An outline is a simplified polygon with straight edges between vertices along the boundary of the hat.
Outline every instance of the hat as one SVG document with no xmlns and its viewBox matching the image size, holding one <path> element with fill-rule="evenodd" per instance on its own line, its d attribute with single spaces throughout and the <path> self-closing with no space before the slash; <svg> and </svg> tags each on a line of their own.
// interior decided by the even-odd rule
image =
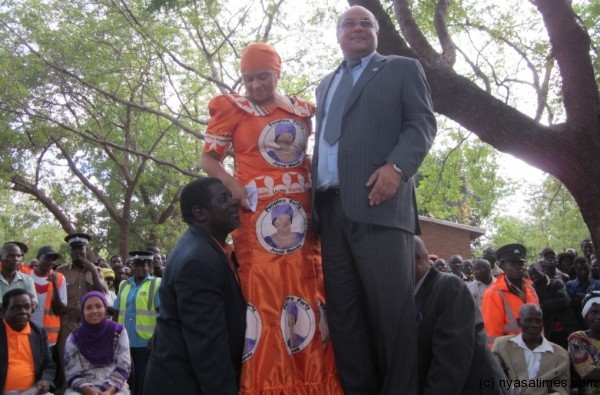
<svg viewBox="0 0 600 395">
<path fill-rule="evenodd" d="M 103 276 L 106 280 L 106 278 L 110 278 L 114 279 L 115 278 L 115 274 L 113 270 L 109 268 L 102 268 Z"/>
<path fill-rule="evenodd" d="M 67 242 L 70 248 L 77 246 L 86 246 L 88 245 L 90 240 L 91 240 L 91 236 L 87 234 L 83 233 L 74 233 L 67 235 L 64 239 L 64 241 Z"/>
<path fill-rule="evenodd" d="M 39 259 L 43 256 L 46 255 L 44 256 L 54 257 L 58 259 L 62 258 L 62 255 L 56 251 L 54 249 L 52 246 L 47 245 L 40 248 L 37 253 L 36 258 Z"/>
<path fill-rule="evenodd" d="M 558 259 L 559 261 L 565 257 L 569 257 L 574 258 L 576 257 L 576 254 L 568 250 L 567 251 L 559 253 L 558 255 Z"/>
<path fill-rule="evenodd" d="M 546 248 L 545 248 L 540 252 L 540 256 L 542 257 L 547 254 L 549 253 L 553 253 L 551 254 L 556 255 L 555 251 L 552 248 L 548 247 Z"/>
<path fill-rule="evenodd" d="M 492 255 L 496 255 L 497 251 L 492 247 L 488 247 L 483 251 L 483 255 L 489 254 Z"/>
<path fill-rule="evenodd" d="M 5 245 L 10 244 L 14 244 L 18 246 L 21 251 L 22 254 L 24 255 L 28 252 L 29 248 L 25 243 L 18 241 L 9 241 L 3 244 Z"/>
<path fill-rule="evenodd" d="M 428 259 L 435 261 L 435 260 L 439 259 L 439 256 L 435 254 L 431 253 L 433 254 L 429 254 L 428 257 Z"/>
<path fill-rule="evenodd" d="M 258 42 L 249 45 L 243 49 L 240 64 L 240 69 L 242 72 L 253 69 L 261 69 L 274 70 L 279 76 L 281 72 L 281 59 L 279 55 L 272 46 L 265 43 Z"/>
<path fill-rule="evenodd" d="M 141 250 L 137 250 L 135 251 L 130 251 L 129 254 L 129 258 L 130 258 L 134 261 L 152 261 L 153 259 L 153 253 L 149 251 Z"/>
<path fill-rule="evenodd" d="M 519 244 L 508 244 L 497 249 L 496 253 L 497 259 L 501 262 L 506 262 L 515 261 L 526 262 L 526 249 L 523 245 Z"/>
</svg>

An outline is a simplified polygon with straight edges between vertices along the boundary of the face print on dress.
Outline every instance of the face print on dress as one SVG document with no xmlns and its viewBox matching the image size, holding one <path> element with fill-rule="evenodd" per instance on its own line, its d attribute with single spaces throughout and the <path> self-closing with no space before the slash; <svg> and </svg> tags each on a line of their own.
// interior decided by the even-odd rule
<svg viewBox="0 0 600 395">
<path fill-rule="evenodd" d="M 325 348 L 329 342 L 330 336 L 328 325 L 327 317 L 326 306 L 321 300 L 317 299 L 318 308 L 319 312 L 319 328 L 321 335 L 323 344 L 323 348 Z"/>
<path fill-rule="evenodd" d="M 295 252 L 303 246 L 307 228 L 307 217 L 303 207 L 298 202 L 286 198 L 282 198 L 274 201 L 265 208 L 259 217 L 256 224 L 256 232 L 258 240 L 262 247 L 272 253 L 281 255 Z"/>
<path fill-rule="evenodd" d="M 315 330 L 315 315 L 310 305 L 303 299 L 297 296 L 290 295 L 286 299 L 284 303 L 281 315 L 281 328 L 284 341 L 288 351 L 292 355 L 301 351 L 309 344 L 314 336 Z"/>
<path fill-rule="evenodd" d="M 262 333 L 262 321 L 259 313 L 256 307 L 252 304 L 248 302 L 247 304 L 246 323 L 245 341 L 242 359 L 242 362 L 245 362 L 252 358 L 256 351 L 259 345 Z"/>
<path fill-rule="evenodd" d="M 303 162 L 307 143 L 308 133 L 304 125 L 296 120 L 290 119 L 281 119 L 271 122 L 264 127 L 259 138 L 258 146 L 262 156 L 267 162 L 276 167 L 285 168 L 293 167 L 297 166 Z"/>
</svg>

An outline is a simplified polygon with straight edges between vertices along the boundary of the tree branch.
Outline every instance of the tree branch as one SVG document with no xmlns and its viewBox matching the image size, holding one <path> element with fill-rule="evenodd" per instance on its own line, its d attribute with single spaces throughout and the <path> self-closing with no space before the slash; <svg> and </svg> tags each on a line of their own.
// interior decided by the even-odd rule
<svg viewBox="0 0 600 395">
<path fill-rule="evenodd" d="M 452 68 L 456 60 L 456 55 L 455 46 L 448 31 L 446 23 L 446 16 L 451 0 L 438 0 L 435 10 L 434 17 L 434 26 L 436 30 L 438 38 L 442 48 L 441 62 L 448 67 Z"/>
<path fill-rule="evenodd" d="M 541 14 L 545 24 L 552 47 L 552 53 L 557 62 L 562 80 L 562 88 L 564 100 L 564 105 L 567 116 L 567 122 L 574 125 L 585 127 L 598 125 L 600 113 L 600 98 L 597 85 L 594 76 L 594 71 L 589 52 L 590 48 L 590 38 L 577 22 L 569 0 L 536 0 L 532 2 Z"/>
<path fill-rule="evenodd" d="M 121 224 L 122 218 L 116 209 L 108 199 L 104 193 L 92 183 L 89 180 L 78 168 L 69 151 L 63 143 L 59 140 L 55 140 L 54 142 L 65 158 L 71 170 L 75 175 L 96 197 L 105 207 L 109 214 L 117 224 Z"/>
<path fill-rule="evenodd" d="M 41 190 L 35 185 L 28 182 L 21 176 L 15 174 L 11 176 L 10 180 L 12 184 L 11 189 L 15 191 L 31 195 L 49 210 L 67 234 L 73 233 L 76 231 L 74 225 L 67 216 L 57 204 Z"/>
<path fill-rule="evenodd" d="M 441 56 L 434 50 L 425 37 L 413 17 L 407 0 L 393 0 L 395 14 L 401 29 L 403 35 L 411 47 L 418 55 L 421 61 L 431 66 L 445 66 Z"/>
</svg>

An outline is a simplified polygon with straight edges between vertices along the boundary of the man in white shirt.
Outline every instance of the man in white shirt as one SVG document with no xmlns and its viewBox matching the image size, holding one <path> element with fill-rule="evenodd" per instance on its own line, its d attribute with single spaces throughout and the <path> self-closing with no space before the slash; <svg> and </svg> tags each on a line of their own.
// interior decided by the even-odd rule
<svg viewBox="0 0 600 395">
<path fill-rule="evenodd" d="M 477 307 L 481 310 L 481 306 L 483 298 L 483 295 L 490 286 L 497 281 L 495 277 L 492 276 L 490 263 L 484 259 L 476 259 L 473 263 L 473 273 L 474 281 L 467 284 L 467 286 L 474 300 Z"/>
<path fill-rule="evenodd" d="M 519 317 L 517 323 L 521 329 L 521 334 L 498 337 L 494 343 L 493 352 L 499 360 L 516 393 L 522 393 L 530 395 L 558 393 L 568 395 L 570 390 L 569 354 L 561 347 L 548 341 L 542 336 L 543 318 L 541 309 L 536 304 L 524 304 L 519 310 Z"/>
<path fill-rule="evenodd" d="M 33 282 L 29 275 L 20 271 L 23 260 L 23 252 L 17 243 L 9 242 L 0 247 L 0 262 L 2 265 L 0 271 L 0 297 L 10 290 L 17 288 L 24 288 L 31 296 L 32 307 L 34 311 L 37 309 L 38 301 Z"/>
</svg>

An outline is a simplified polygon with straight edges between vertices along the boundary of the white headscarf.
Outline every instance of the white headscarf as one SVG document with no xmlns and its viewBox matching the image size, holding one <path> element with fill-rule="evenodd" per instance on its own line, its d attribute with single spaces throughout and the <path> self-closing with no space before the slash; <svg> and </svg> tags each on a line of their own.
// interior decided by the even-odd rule
<svg viewBox="0 0 600 395">
<path fill-rule="evenodd" d="M 587 299 L 584 304 L 582 311 L 582 315 L 585 320 L 589 311 L 593 305 L 600 304 L 600 293 L 594 292 L 592 293 L 587 295 L 585 299 Z"/>
</svg>

